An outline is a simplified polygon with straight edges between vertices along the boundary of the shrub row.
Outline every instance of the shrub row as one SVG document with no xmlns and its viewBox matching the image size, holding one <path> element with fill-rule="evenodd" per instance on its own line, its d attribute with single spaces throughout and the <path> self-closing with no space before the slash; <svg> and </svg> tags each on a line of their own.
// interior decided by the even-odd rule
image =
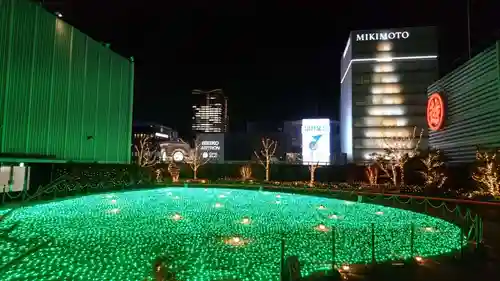
<svg viewBox="0 0 500 281">
<path fill-rule="evenodd" d="M 154 167 L 142 168 L 132 164 L 128 165 L 94 164 L 64 163 L 66 164 L 39 164 L 32 166 L 30 182 L 32 186 L 46 185 L 64 175 L 70 175 L 83 183 L 90 182 L 117 181 L 121 182 L 126 181 L 133 183 L 152 183 L 156 178 L 156 170 L 160 170 L 162 180 L 167 182 L 170 178 L 167 165 L 161 164 Z M 315 176 L 317 182 L 330 183 L 350 183 L 348 184 L 367 182 L 364 166 L 350 165 L 342 166 L 324 166 L 317 169 Z M 241 179 L 240 169 L 244 164 L 207 164 L 200 167 L 198 171 L 198 178 L 213 181 L 223 179 Z M 288 182 L 309 180 L 310 174 L 308 166 L 298 165 L 275 164 L 271 166 L 270 178 L 274 181 L 283 181 Z M 474 183 L 470 177 L 471 171 L 471 166 L 454 166 L 447 168 L 445 172 L 448 177 L 444 189 L 451 190 L 468 190 L 474 187 Z M 423 180 L 415 163 L 408 163 L 405 167 L 405 180 L 407 185 L 423 185 Z M 252 178 L 259 182 L 265 179 L 265 169 L 259 164 L 250 164 L 252 171 Z M 180 170 L 180 179 L 193 179 L 193 173 L 189 165 L 182 164 L 178 166 Z M 380 184 L 387 182 L 381 173 Z"/>
</svg>

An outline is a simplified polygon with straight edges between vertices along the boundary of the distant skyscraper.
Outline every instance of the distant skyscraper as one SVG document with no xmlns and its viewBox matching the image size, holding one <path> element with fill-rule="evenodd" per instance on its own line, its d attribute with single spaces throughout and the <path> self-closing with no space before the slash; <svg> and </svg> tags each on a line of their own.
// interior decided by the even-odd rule
<svg viewBox="0 0 500 281">
<path fill-rule="evenodd" d="M 192 130 L 196 132 L 211 133 L 222 133 L 227 132 L 228 126 L 227 99 L 221 89 L 209 90 L 211 91 L 193 90 L 192 94 L 196 100 L 193 106 L 193 117 Z"/>
</svg>

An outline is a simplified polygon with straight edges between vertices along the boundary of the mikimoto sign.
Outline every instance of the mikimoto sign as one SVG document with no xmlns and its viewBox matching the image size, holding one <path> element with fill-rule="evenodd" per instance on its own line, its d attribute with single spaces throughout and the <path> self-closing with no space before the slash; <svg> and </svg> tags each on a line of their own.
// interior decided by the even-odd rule
<svg viewBox="0 0 500 281">
<path fill-rule="evenodd" d="M 373 32 L 356 34 L 356 41 L 374 41 L 391 40 L 406 39 L 410 37 L 410 32 L 406 31 L 399 31 L 395 32 Z"/>
</svg>

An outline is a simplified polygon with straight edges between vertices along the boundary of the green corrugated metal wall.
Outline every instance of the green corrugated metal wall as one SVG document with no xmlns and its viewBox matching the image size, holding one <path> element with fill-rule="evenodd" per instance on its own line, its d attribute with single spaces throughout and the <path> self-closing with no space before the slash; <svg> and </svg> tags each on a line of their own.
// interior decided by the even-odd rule
<svg viewBox="0 0 500 281">
<path fill-rule="evenodd" d="M 500 147 L 500 45 L 498 41 L 497 44 L 474 57 L 465 64 L 431 85 L 428 89 L 428 93 L 439 92 L 444 95 L 446 106 L 446 119 L 444 128 L 436 132 L 429 132 L 429 146 L 441 149 L 449 158 L 451 163 L 462 162 L 474 162 L 476 146 L 485 147 Z"/>
<path fill-rule="evenodd" d="M 0 110 L 0 142 L 0 153 L 39 154 L 74 161 L 117 163 L 130 163 L 133 90 L 133 62 L 118 55 L 38 6 L 25 0 L 0 0 Z"/>
</svg>

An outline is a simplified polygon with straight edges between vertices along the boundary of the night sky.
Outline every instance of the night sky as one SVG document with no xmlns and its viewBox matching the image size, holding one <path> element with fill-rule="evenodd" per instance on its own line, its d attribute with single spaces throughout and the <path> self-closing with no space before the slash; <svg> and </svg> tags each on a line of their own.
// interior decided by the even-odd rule
<svg viewBox="0 0 500 281">
<path fill-rule="evenodd" d="M 51 11 L 62 11 L 65 20 L 99 41 L 111 43 L 111 48 L 124 56 L 134 56 L 136 60 L 134 119 L 159 123 L 176 128 L 182 133 L 188 132 L 191 119 L 190 96 L 192 89 L 205 89 L 222 88 L 229 98 L 229 112 L 231 120 L 231 130 L 242 130 L 246 121 L 277 120 L 292 120 L 316 116 L 338 119 L 340 87 L 340 59 L 350 30 L 405 27 L 410 26 L 438 26 L 440 31 L 440 69 L 443 74 L 467 59 L 467 0 L 378 1 L 374 0 L 340 2 L 331 0 L 271 1 L 208 0 L 204 1 L 88 0 L 47 0 L 44 5 Z M 497 0 L 471 0 L 471 23 L 473 52 L 478 52 L 500 38 L 499 4 Z"/>
</svg>

